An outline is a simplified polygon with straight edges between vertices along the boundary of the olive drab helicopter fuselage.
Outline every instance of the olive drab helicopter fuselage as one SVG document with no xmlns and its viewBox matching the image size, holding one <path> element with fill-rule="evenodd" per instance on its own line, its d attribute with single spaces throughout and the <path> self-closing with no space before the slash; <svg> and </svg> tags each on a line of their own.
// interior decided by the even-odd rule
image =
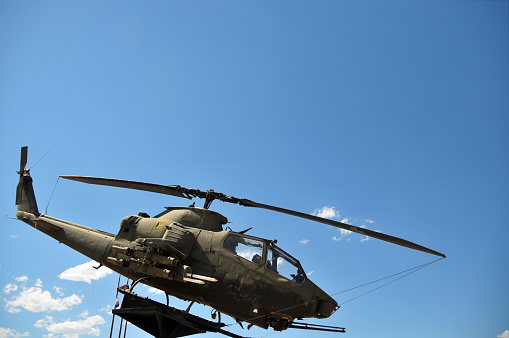
<svg viewBox="0 0 509 338">
<path fill-rule="evenodd" d="M 224 195 L 210 190 L 205 192 L 187 188 L 124 180 L 77 176 L 61 176 L 68 179 L 88 183 L 149 191 L 187 198 L 198 197 L 206 199 L 204 208 L 194 207 L 170 207 L 153 218 L 144 213 L 127 216 L 121 221 L 119 230 L 116 235 L 39 213 L 29 171 L 25 168 L 27 160 L 27 147 L 23 147 L 21 152 L 20 179 L 16 192 L 17 218 L 95 261 L 128 278 L 164 291 L 168 295 L 207 305 L 219 312 L 231 316 L 239 322 L 246 322 L 266 329 L 270 327 L 279 331 L 292 327 L 297 319 L 310 318 L 328 318 L 338 309 L 338 303 L 308 278 L 298 260 L 277 246 L 274 241 L 247 235 L 246 231 L 238 232 L 223 230 L 228 218 L 208 209 L 212 201 L 216 199 L 249 207 L 263 208 L 313 220 L 425 252 L 444 257 L 443 254 L 402 239 L 366 229 L 290 210 Z"/>
</svg>

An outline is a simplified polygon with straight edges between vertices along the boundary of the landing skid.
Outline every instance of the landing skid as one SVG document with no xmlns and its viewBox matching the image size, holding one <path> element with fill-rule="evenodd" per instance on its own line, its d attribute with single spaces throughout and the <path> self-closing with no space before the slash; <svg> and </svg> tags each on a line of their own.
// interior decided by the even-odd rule
<svg viewBox="0 0 509 338">
<path fill-rule="evenodd" d="M 112 311 L 114 315 L 117 315 L 155 337 L 160 338 L 169 338 L 180 337 L 209 332 L 216 332 L 234 338 L 246 338 L 221 329 L 226 325 L 223 323 L 212 322 L 186 312 L 137 295 L 127 290 L 119 288 L 118 291 L 124 294 L 123 300 L 120 308 Z"/>
</svg>

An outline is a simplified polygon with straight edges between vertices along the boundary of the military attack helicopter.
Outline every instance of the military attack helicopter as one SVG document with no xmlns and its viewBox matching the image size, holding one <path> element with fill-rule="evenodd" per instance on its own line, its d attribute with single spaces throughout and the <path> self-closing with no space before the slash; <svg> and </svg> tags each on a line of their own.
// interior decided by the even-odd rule
<svg viewBox="0 0 509 338">
<path fill-rule="evenodd" d="M 118 288 L 124 295 L 122 307 L 113 312 L 157 337 L 177 337 L 210 331 L 218 332 L 231 337 L 241 337 L 222 329 L 220 313 L 231 316 L 239 323 L 245 322 L 266 329 L 270 327 L 277 331 L 293 328 L 338 332 L 344 332 L 344 328 L 297 322 L 305 318 L 328 318 L 339 308 L 337 302 L 309 279 L 298 260 L 278 246 L 275 241 L 255 237 L 245 234 L 249 229 L 239 232 L 222 229 L 227 222 L 226 217 L 209 209 L 214 199 L 243 206 L 266 209 L 318 222 L 445 258 L 443 254 L 403 239 L 317 216 L 230 196 L 210 190 L 206 191 L 185 188 L 178 185 L 164 185 L 108 178 L 77 176 L 60 176 L 66 179 L 93 184 L 147 191 L 190 199 L 195 197 L 206 199 L 203 208 L 192 205 L 188 207 L 170 207 L 153 217 L 143 213 L 127 216 L 120 222 L 120 230 L 116 235 L 43 214 L 38 210 L 29 169 L 26 169 L 28 147 L 21 147 L 20 178 L 16 192 L 17 218 L 62 243 L 118 273 L 134 281 L 129 289 Z M 219 322 L 212 322 L 190 314 L 188 309 L 184 311 L 136 295 L 133 291 L 134 286 L 139 282 L 164 291 L 166 295 L 211 306 L 219 317 Z"/>
</svg>

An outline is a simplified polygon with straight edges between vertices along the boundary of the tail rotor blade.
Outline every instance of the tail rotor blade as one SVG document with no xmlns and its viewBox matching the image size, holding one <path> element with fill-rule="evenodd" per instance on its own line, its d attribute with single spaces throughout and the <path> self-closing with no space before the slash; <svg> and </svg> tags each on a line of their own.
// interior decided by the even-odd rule
<svg viewBox="0 0 509 338">
<path fill-rule="evenodd" d="M 22 194 L 24 183 L 23 174 L 24 176 L 24 171 L 26 166 L 27 160 L 28 146 L 24 146 L 21 148 L 20 163 L 20 169 L 19 171 L 20 179 L 16 189 L 16 205 L 20 205 L 22 202 Z"/>
<path fill-rule="evenodd" d="M 22 202 L 22 194 L 23 186 L 23 182 L 20 178 L 20 180 L 17 186 L 16 193 L 16 205 L 20 205 Z"/>
<path fill-rule="evenodd" d="M 25 146 L 21 148 L 20 168 L 20 175 L 22 174 L 25 168 L 27 162 L 27 158 L 28 146 Z"/>
</svg>

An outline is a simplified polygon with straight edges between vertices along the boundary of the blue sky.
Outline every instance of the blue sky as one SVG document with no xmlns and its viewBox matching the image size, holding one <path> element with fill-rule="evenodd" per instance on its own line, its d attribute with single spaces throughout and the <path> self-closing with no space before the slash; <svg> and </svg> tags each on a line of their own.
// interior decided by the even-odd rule
<svg viewBox="0 0 509 338">
<path fill-rule="evenodd" d="M 28 168 L 51 149 L 50 153 L 31 170 L 40 210 L 47 206 L 59 175 L 84 175 L 120 178 L 219 191 L 226 194 L 309 213 L 327 210 L 334 218 L 413 241 L 446 254 L 448 258 L 347 304 L 329 318 L 314 323 L 347 327 L 346 337 L 509 337 L 509 225 L 509 92 L 508 1 L 365 1 L 275 2 L 203 1 L 81 1 L 0 1 L 0 146 L 2 156 L 0 205 L 4 215 L 15 216 L 14 202 L 20 147 L 29 145 Z M 16 220 L 2 219 L 0 337 L 79 337 L 108 336 L 118 276 L 107 271 L 91 277 L 90 260 Z M 341 234 L 337 229 L 269 211 L 248 209 L 215 201 L 211 208 L 227 216 L 234 231 L 253 227 L 249 234 L 271 239 L 300 260 L 310 278 L 330 295 L 436 259 L 432 256 L 354 234 Z M 48 208 L 48 214 L 113 233 L 124 216 L 142 211 L 155 215 L 165 206 L 189 204 L 178 198 L 59 180 Z M 380 283 L 335 296 L 339 304 L 377 287 Z M 255 328 L 248 332 L 232 325 L 232 332 L 259 338 L 273 332 Z M 196 305 L 194 312 L 208 318 L 211 309 Z M 139 292 L 159 300 L 161 296 L 141 286 Z M 128 337 L 149 336 L 131 326 Z M 293 337 L 297 332 L 287 331 L 272 336 Z M 308 331 L 306 336 L 323 336 Z"/>
</svg>

